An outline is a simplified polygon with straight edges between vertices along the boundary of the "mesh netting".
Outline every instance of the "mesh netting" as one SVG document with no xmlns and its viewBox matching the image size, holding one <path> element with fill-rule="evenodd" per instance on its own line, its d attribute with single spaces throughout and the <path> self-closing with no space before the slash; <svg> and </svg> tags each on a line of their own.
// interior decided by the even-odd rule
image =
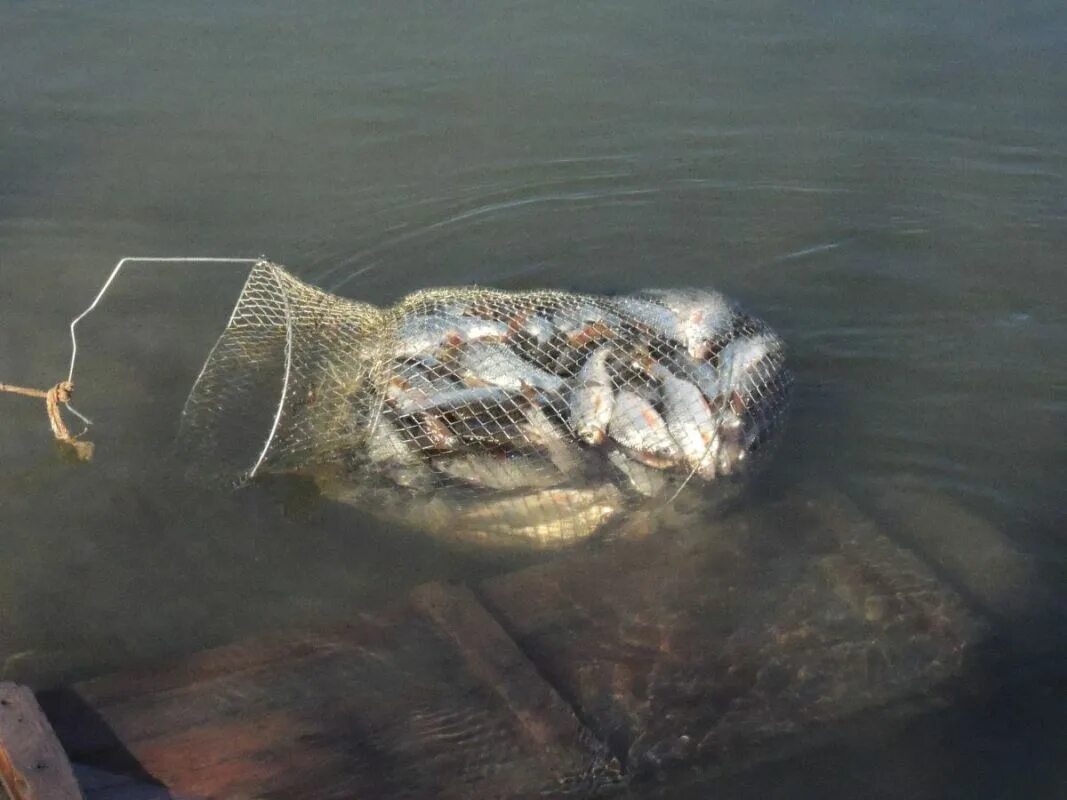
<svg viewBox="0 0 1067 800">
<path fill-rule="evenodd" d="M 180 440 L 202 474 L 242 481 L 263 473 L 299 473 L 312 477 L 325 495 L 416 527 L 470 541 L 557 546 L 604 531 L 640 506 L 674 497 L 682 488 L 732 483 L 752 468 L 780 426 L 790 387 L 782 342 L 769 328 L 714 291 L 650 290 L 616 298 L 551 291 L 508 292 L 477 287 L 419 291 L 386 310 L 339 298 L 298 281 L 277 265 L 262 261 L 254 267 L 225 330 L 205 364 L 184 408 Z"/>
</svg>

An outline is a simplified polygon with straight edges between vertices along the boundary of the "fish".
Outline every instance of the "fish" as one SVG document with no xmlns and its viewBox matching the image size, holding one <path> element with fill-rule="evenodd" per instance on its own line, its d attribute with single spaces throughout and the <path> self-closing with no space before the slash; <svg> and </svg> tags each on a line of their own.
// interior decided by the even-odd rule
<svg viewBox="0 0 1067 800">
<path fill-rule="evenodd" d="M 433 395 L 422 389 L 411 385 L 408 380 L 398 375 L 390 376 L 386 384 L 385 393 L 386 399 L 397 412 L 402 415 L 407 415 L 415 413 L 428 403 Z"/>
<path fill-rule="evenodd" d="M 661 405 L 667 429 L 673 439 L 678 445 L 688 467 L 705 480 L 715 479 L 716 463 L 711 451 L 717 432 L 717 424 L 709 403 L 701 389 L 693 383 L 678 377 L 661 365 L 653 363 L 649 372 L 660 382 Z"/>
<path fill-rule="evenodd" d="M 472 406 L 485 407 L 514 402 L 515 392 L 496 386 L 482 386 L 458 388 L 431 394 L 413 388 L 402 379 L 395 377 L 387 384 L 386 397 L 399 413 L 405 415 L 420 413 L 443 413 Z"/>
<path fill-rule="evenodd" d="M 515 528 L 507 528 L 502 532 L 517 539 L 537 542 L 544 545 L 561 544 L 586 538 L 596 533 L 600 528 L 620 511 L 619 506 L 603 503 L 591 503 L 584 507 L 573 510 L 559 518 L 536 522 L 529 525 Z"/>
<path fill-rule="evenodd" d="M 393 375 L 387 383 L 385 392 L 386 400 L 393 412 L 408 419 L 414 427 L 408 435 L 409 440 L 420 450 L 454 450 L 462 445 L 460 438 L 448 428 L 438 415 L 455 407 L 474 404 L 478 398 L 472 397 L 473 389 L 455 389 L 438 393 L 425 387 L 415 388 L 406 379 Z"/>
<path fill-rule="evenodd" d="M 415 428 L 412 434 L 412 442 L 420 451 L 450 451 L 460 449 L 463 443 L 459 435 L 452 431 L 441 418 L 432 414 L 419 414 L 414 416 Z"/>
<path fill-rule="evenodd" d="M 632 319 L 658 336 L 679 341 L 683 341 L 684 333 L 681 321 L 675 312 L 663 305 L 652 300 L 628 296 L 616 299 L 615 305 L 624 316 Z"/>
<path fill-rule="evenodd" d="M 480 342 L 474 342 L 463 348 L 458 369 L 465 381 L 469 383 L 494 386 L 517 391 L 530 387 L 547 392 L 560 392 L 564 385 L 564 379 L 530 363 L 505 345 Z"/>
<path fill-rule="evenodd" d="M 758 379 L 778 370 L 780 362 L 768 363 L 781 355 L 781 341 L 773 334 L 762 334 L 757 336 L 736 339 L 721 350 L 717 355 L 718 367 L 707 361 L 689 361 L 681 366 L 686 378 L 698 386 L 715 412 L 730 406 L 738 413 L 744 412 L 754 388 L 758 388 Z"/>
<path fill-rule="evenodd" d="M 769 334 L 762 334 L 755 336 L 737 338 L 719 352 L 719 372 L 731 387 L 736 387 L 744 383 L 744 379 L 751 374 L 762 361 L 780 350 L 781 342 L 776 336 Z"/>
<path fill-rule="evenodd" d="M 660 468 L 676 465 L 681 459 L 682 453 L 677 443 L 671 435 L 664 420 L 650 402 L 633 392 L 625 389 L 618 392 L 607 432 L 614 441 L 628 448 L 641 458 L 643 463 Z"/>
<path fill-rule="evenodd" d="M 544 544 L 559 543 L 589 536 L 623 508 L 623 498 L 617 487 L 609 482 L 595 487 L 581 489 L 553 488 L 508 497 L 484 503 L 469 509 L 460 516 L 457 525 L 467 528 L 463 534 L 495 539 L 503 538 L 532 540 Z"/>
<path fill-rule="evenodd" d="M 720 293 L 701 290 L 646 290 L 637 296 L 618 298 L 615 306 L 624 314 L 646 327 L 656 335 L 681 342 L 692 359 L 702 360 L 708 358 L 729 330 L 736 312 L 734 306 Z"/>
<path fill-rule="evenodd" d="M 438 472 L 453 479 L 482 488 L 501 490 L 510 490 L 530 488 L 548 488 L 559 484 L 565 478 L 550 461 L 536 457 L 480 453 L 433 459 L 430 465 Z"/>
<path fill-rule="evenodd" d="M 376 471 L 399 485 L 407 488 L 420 489 L 428 488 L 433 482 L 433 474 L 412 446 L 413 442 L 387 417 L 381 415 L 369 433 L 366 445 L 366 455 Z"/>
<path fill-rule="evenodd" d="M 388 417 L 381 415 L 373 426 L 367 437 L 365 451 L 368 459 L 375 464 L 395 463 L 409 465 L 422 462 L 417 453 L 412 450 L 408 439 Z"/>
<path fill-rule="evenodd" d="M 453 345 L 481 341 L 505 341 L 510 332 L 506 322 L 439 312 L 411 316 L 404 319 L 399 326 L 396 333 L 397 338 L 396 357 L 411 357 L 430 353 L 446 345 Z"/>
<path fill-rule="evenodd" d="M 686 378 L 699 388 L 711 406 L 716 406 L 716 399 L 725 394 L 728 388 L 727 382 L 716 366 L 707 361 L 694 361 L 690 360 L 681 367 Z"/>
<path fill-rule="evenodd" d="M 402 414 L 413 413 L 428 405 L 432 405 L 436 397 L 454 391 L 458 385 L 450 376 L 451 369 L 437 359 L 430 356 L 425 356 L 413 361 L 402 361 L 394 367 L 394 372 L 386 384 L 386 397 Z"/>
<path fill-rule="evenodd" d="M 607 362 L 613 351 L 611 347 L 605 346 L 595 351 L 587 360 L 578 373 L 576 385 L 572 389 L 570 397 L 570 426 L 578 438 L 592 445 L 599 445 L 605 438 L 615 403 L 615 395 Z"/>
<path fill-rule="evenodd" d="M 556 334 L 556 330 L 551 321 L 543 316 L 535 314 L 531 316 L 527 316 L 516 322 L 517 329 L 528 336 L 535 343 L 542 346 L 546 346 Z"/>
<path fill-rule="evenodd" d="M 667 479 L 662 471 L 648 466 L 634 459 L 630 453 L 623 448 L 616 446 L 608 450 L 607 457 L 609 461 L 628 481 L 630 486 L 641 495 L 648 497 L 655 497 L 663 494 L 667 487 Z"/>
<path fill-rule="evenodd" d="M 552 324 L 571 346 L 581 346 L 600 339 L 612 337 L 621 324 L 621 319 L 615 314 L 608 310 L 589 303 L 575 307 L 565 307 L 556 312 L 552 319 Z"/>
<path fill-rule="evenodd" d="M 702 290 L 689 289 L 685 290 L 647 290 L 644 294 L 650 296 L 674 313 L 681 330 L 680 339 L 693 359 L 702 360 L 711 355 L 714 345 L 728 333 L 736 312 L 735 308 L 725 296 L 717 292 Z"/>
<path fill-rule="evenodd" d="M 476 406 L 466 406 L 449 412 L 444 415 L 451 429 L 455 431 L 465 443 L 490 448 L 515 448 L 527 440 L 523 428 L 524 421 L 515 407 L 499 406 L 486 407 Z"/>
<path fill-rule="evenodd" d="M 578 475 L 585 467 L 584 456 L 581 450 L 554 425 L 540 407 L 529 402 L 522 410 L 526 421 L 522 428 L 527 441 L 542 450 L 551 463 L 565 476 Z"/>
<path fill-rule="evenodd" d="M 462 441 L 459 436 L 448 427 L 443 420 L 436 416 L 426 414 L 419 418 L 420 426 L 425 432 L 432 446 L 439 450 L 454 450 L 462 447 Z"/>
<path fill-rule="evenodd" d="M 383 470 L 383 474 L 394 483 L 402 487 L 415 490 L 427 490 L 432 488 L 434 484 L 434 475 L 424 463 L 418 465 L 390 465 Z"/>
<path fill-rule="evenodd" d="M 419 380 L 426 386 L 431 386 L 437 390 L 448 387 L 456 382 L 452 368 L 445 362 L 431 355 L 423 355 L 398 362 L 394 371 L 410 381 Z"/>
</svg>

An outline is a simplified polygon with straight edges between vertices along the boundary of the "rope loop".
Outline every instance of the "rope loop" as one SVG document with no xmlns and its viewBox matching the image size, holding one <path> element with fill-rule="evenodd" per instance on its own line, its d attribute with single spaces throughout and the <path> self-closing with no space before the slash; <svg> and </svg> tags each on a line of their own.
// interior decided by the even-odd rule
<svg viewBox="0 0 1067 800">
<path fill-rule="evenodd" d="M 47 390 L 43 390 L 0 383 L 0 391 L 23 396 L 44 399 L 48 420 L 55 440 L 79 461 L 88 461 L 93 457 L 94 446 L 92 442 L 80 439 L 85 430 L 76 435 L 72 435 L 63 418 L 60 406 L 69 407 L 74 388 L 72 382 L 65 379 Z"/>
</svg>

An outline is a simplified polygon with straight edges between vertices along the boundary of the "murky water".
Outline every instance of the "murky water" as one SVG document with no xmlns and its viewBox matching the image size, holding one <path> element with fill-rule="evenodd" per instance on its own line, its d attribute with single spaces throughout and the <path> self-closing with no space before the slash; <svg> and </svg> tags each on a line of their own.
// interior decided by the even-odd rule
<svg viewBox="0 0 1067 800">
<path fill-rule="evenodd" d="M 973 530 L 998 531 L 1037 563 L 1053 594 L 1067 572 L 1062 493 L 1066 397 L 1062 352 L 1067 339 L 1063 273 L 1067 242 L 1067 15 L 1061 3 L 832 5 L 806 12 L 789 3 L 448 4 L 44 2 L 0 8 L 0 380 L 44 387 L 65 376 L 69 352 L 66 327 L 122 255 L 268 255 L 324 288 L 378 303 L 423 286 L 463 283 L 602 291 L 707 283 L 739 298 L 786 336 L 799 382 L 792 422 L 766 483 L 778 492 L 815 477 L 965 550 Z M 87 468 L 56 459 L 40 408 L 29 400 L 0 396 L 0 649 L 6 676 L 42 685 L 273 629 L 339 619 L 374 607 L 421 581 L 491 575 L 518 562 L 392 535 L 352 513 L 267 489 L 216 495 L 173 484 L 159 459 L 188 389 L 245 276 L 225 266 L 132 267 L 83 329 L 76 405 L 95 420 L 99 457 Z M 926 773 L 896 765 L 895 785 L 918 787 Z M 839 780 L 829 788 L 847 797 L 856 783 Z M 1008 777 L 995 786 L 1022 792 Z"/>
</svg>

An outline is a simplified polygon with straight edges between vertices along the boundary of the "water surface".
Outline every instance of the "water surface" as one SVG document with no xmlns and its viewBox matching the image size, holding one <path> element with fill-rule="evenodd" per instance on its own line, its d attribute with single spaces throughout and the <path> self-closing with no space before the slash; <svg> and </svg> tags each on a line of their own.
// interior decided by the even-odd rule
<svg viewBox="0 0 1067 800">
<path fill-rule="evenodd" d="M 645 286 L 712 285 L 740 299 L 787 337 L 799 382 L 792 422 L 766 482 L 780 492 L 814 478 L 909 521 L 950 504 L 946 535 L 963 547 L 975 526 L 996 531 L 1038 564 L 1054 594 L 1067 571 L 1063 518 L 1067 217 L 1067 11 L 1060 3 L 831 3 L 812 11 L 787 3 L 349 3 L 65 2 L 7 3 L 0 16 L 0 380 L 46 387 L 67 374 L 66 324 L 87 302 L 122 255 L 269 255 L 305 279 L 348 296 L 384 303 L 419 287 L 458 283 L 613 291 Z M 209 493 L 173 483 L 160 459 L 187 390 L 228 313 L 244 275 L 232 267 L 132 268 L 83 329 L 77 406 L 95 419 L 99 456 L 89 468 L 56 459 L 36 403 L 0 396 L 0 648 L 7 677 L 45 685 L 286 626 L 316 625 L 373 608 L 423 580 L 476 578 L 514 566 L 516 560 L 393 536 L 357 514 L 262 490 Z M 983 790 L 1035 797 L 1034 764 L 989 733 L 1004 768 Z M 925 771 L 896 765 L 892 782 L 856 766 L 882 749 L 876 741 L 844 771 L 909 797 L 933 786 Z M 1062 719 L 1045 717 L 1038 753 L 1064 740 Z M 851 797 L 856 785 L 838 777 L 827 790 Z M 801 769 L 787 786 L 814 787 Z"/>
</svg>

